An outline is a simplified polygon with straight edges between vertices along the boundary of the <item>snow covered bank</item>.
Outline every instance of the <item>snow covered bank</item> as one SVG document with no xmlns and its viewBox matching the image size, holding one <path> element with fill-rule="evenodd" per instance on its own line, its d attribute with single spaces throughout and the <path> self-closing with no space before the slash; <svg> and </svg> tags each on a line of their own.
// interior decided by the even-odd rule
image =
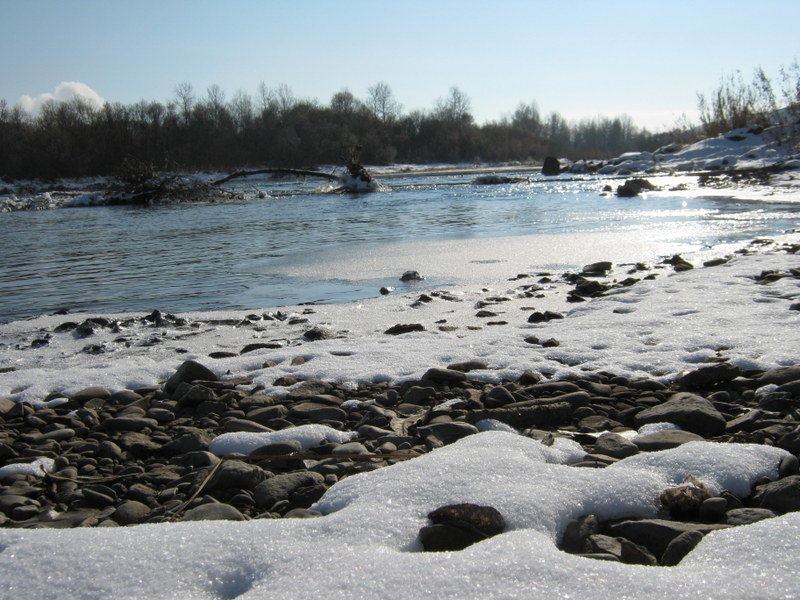
<svg viewBox="0 0 800 600">
<path fill-rule="evenodd" d="M 576 469 L 563 464 L 574 442 L 558 440 L 552 449 L 522 436 L 500 432 L 477 434 L 408 462 L 346 479 L 333 486 L 315 506 L 328 516 L 312 519 L 257 520 L 241 523 L 220 521 L 139 526 L 122 529 L 0 531 L 0 587 L 7 596 L 20 599 L 87 598 L 373 598 L 452 598 L 607 597 L 637 599 L 713 597 L 731 599 L 796 597 L 800 589 L 793 567 L 800 556 L 800 518 L 797 513 L 712 533 L 677 567 L 658 568 L 597 561 L 565 554 L 555 547 L 569 520 L 590 512 L 606 517 L 655 515 L 657 494 L 689 474 L 721 488 L 729 487 L 741 461 L 751 466 L 743 482 L 746 487 L 760 475 L 774 475 L 782 450 L 759 446 L 701 443 L 652 454 L 645 470 L 634 460 L 622 460 L 611 470 Z M 508 521 L 506 532 L 459 552 L 422 553 L 416 534 L 427 522 L 425 515 L 438 506 L 455 502 L 470 502 L 495 506 Z"/>
<path fill-rule="evenodd" d="M 86 337 L 75 327 L 92 315 L 50 316 L 0 325 L 0 397 L 39 403 L 51 393 L 71 394 L 92 384 L 114 389 L 145 387 L 165 380 L 185 359 L 196 359 L 220 374 L 247 375 L 269 392 L 286 393 L 272 383 L 281 376 L 312 377 L 346 383 L 417 380 L 429 367 L 476 359 L 485 360 L 490 368 L 472 373 L 488 381 L 514 379 L 528 369 L 558 378 L 589 370 L 604 370 L 632 377 L 658 377 L 666 380 L 710 361 L 725 359 L 747 370 L 797 364 L 796 329 L 800 312 L 789 308 L 800 299 L 800 280 L 790 275 L 759 283 L 755 278 L 766 270 L 787 274 L 798 267 L 797 255 L 778 252 L 738 256 L 721 265 L 676 273 L 668 265 L 630 274 L 632 263 L 618 263 L 604 281 L 641 279 L 632 286 L 619 286 L 598 299 L 576 304 L 566 302 L 572 287 L 554 272 L 543 283 L 536 273 L 517 279 L 519 263 L 463 264 L 482 273 L 494 268 L 494 288 L 483 288 L 474 283 L 429 294 L 406 293 L 345 304 L 226 314 L 188 314 L 176 321 L 155 322 L 118 315 L 102 315 L 104 321 L 88 323 L 92 334 Z M 529 324 L 528 317 L 536 311 L 562 312 L 566 318 Z M 383 333 L 395 324 L 419 324 L 423 330 L 396 336 Z M 552 348 L 529 342 L 532 336 L 542 341 L 555 339 L 560 344 Z M 326 339 L 311 342 L 305 333 L 316 327 Z M 696 263 L 721 254 L 719 250 L 688 258 Z M 498 256 L 516 254 L 517 245 L 500 249 Z M 799 243 L 800 235 L 783 236 L 781 243 Z M 444 253 L 431 252 L 431 265 Z M 650 272 L 655 280 L 642 279 Z M 242 352 L 250 344 L 260 345 Z"/>
</svg>

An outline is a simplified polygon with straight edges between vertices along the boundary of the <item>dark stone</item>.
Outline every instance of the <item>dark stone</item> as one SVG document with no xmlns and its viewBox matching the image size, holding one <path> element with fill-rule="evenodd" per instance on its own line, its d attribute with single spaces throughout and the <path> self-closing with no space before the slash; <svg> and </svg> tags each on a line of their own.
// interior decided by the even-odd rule
<svg viewBox="0 0 800 600">
<path fill-rule="evenodd" d="M 406 271 L 401 275 L 400 280 L 404 282 L 415 281 L 420 281 L 424 279 L 417 271 Z"/>
<path fill-rule="evenodd" d="M 158 423 L 156 420 L 147 418 L 127 417 L 116 417 L 104 420 L 103 425 L 108 431 L 140 431 L 147 428 L 154 429 L 158 427 Z"/>
<path fill-rule="evenodd" d="M 596 440 L 594 447 L 594 452 L 596 453 L 621 459 L 638 453 L 639 449 L 634 443 L 618 434 L 612 433 L 605 433 Z"/>
<path fill-rule="evenodd" d="M 82 405 L 92 399 L 98 398 L 106 401 L 112 394 L 106 388 L 98 387 L 88 387 L 74 394 L 69 398 L 70 402 Z"/>
<path fill-rule="evenodd" d="M 542 168 L 541 173 L 546 176 L 554 176 L 560 174 L 561 170 L 560 161 L 556 158 L 551 156 L 547 156 L 544 160 Z"/>
<path fill-rule="evenodd" d="M 116 508 L 112 518 L 121 525 L 129 525 L 142 522 L 150 514 L 151 510 L 148 506 L 135 500 L 128 500 Z"/>
<path fill-rule="evenodd" d="M 164 390 L 169 394 L 173 394 L 181 383 L 189 383 L 200 380 L 205 381 L 217 381 L 218 378 L 214 372 L 196 361 L 191 360 L 187 360 L 179 366 L 175 373 L 170 377 L 164 385 Z"/>
<path fill-rule="evenodd" d="M 677 383 L 687 390 L 700 390 L 731 381 L 743 373 L 742 369 L 734 365 L 727 363 L 718 363 L 689 372 L 678 379 Z"/>
<path fill-rule="evenodd" d="M 729 525 L 721 524 L 708 524 L 688 523 L 658 519 L 645 519 L 641 520 L 628 520 L 608 526 L 608 535 L 623 537 L 645 547 L 656 556 L 662 556 L 670 542 L 683 532 L 696 531 L 704 534 L 712 531 L 729 527 Z"/>
<path fill-rule="evenodd" d="M 650 452 L 663 450 L 676 447 L 691 441 L 703 441 L 703 437 L 693 433 L 681 430 L 667 430 L 665 431 L 657 432 L 636 438 L 633 442 L 640 450 Z"/>
<path fill-rule="evenodd" d="M 313 421 L 329 420 L 342 421 L 346 421 L 347 417 L 347 413 L 342 409 L 334 406 L 309 401 L 296 404 L 290 407 L 289 414 L 291 417 Z"/>
<path fill-rule="evenodd" d="M 398 335 L 408 333 L 410 332 L 425 331 L 424 325 L 419 324 L 398 324 L 391 327 L 384 332 L 385 334 L 394 335 Z"/>
<path fill-rule="evenodd" d="M 560 313 L 549 311 L 541 312 L 538 311 L 531 313 L 527 321 L 529 323 L 538 323 L 545 322 L 556 319 L 563 319 L 564 315 Z"/>
<path fill-rule="evenodd" d="M 728 511 L 725 516 L 725 522 L 730 525 L 734 526 L 750 524 L 769 518 L 777 516 L 774 511 L 764 508 L 736 508 Z"/>
<path fill-rule="evenodd" d="M 282 347 L 281 344 L 272 342 L 274 343 L 253 343 L 245 345 L 240 351 L 239 354 L 244 354 L 252 352 L 257 350 L 264 349 L 278 349 Z"/>
<path fill-rule="evenodd" d="M 608 261 L 602 261 L 583 266 L 582 270 L 582 274 L 587 275 L 593 276 L 600 275 L 604 275 L 612 269 L 612 263 Z"/>
<path fill-rule="evenodd" d="M 460 383 L 466 381 L 467 377 L 463 372 L 455 370 L 438 368 L 431 368 L 422 376 L 422 381 L 427 381 L 442 385 L 450 385 Z"/>
<path fill-rule="evenodd" d="M 330 339 L 335 336 L 328 330 L 318 327 L 314 327 L 314 328 L 307 330 L 303 335 L 304 338 L 310 341 L 317 341 L 321 340 Z"/>
<path fill-rule="evenodd" d="M 638 413 L 634 420 L 637 428 L 649 423 L 668 422 L 676 424 L 686 430 L 702 436 L 711 436 L 721 434 L 725 429 L 726 423 L 725 419 L 712 403 L 700 396 L 685 392 L 672 395 L 667 402 L 644 410 Z"/>
<path fill-rule="evenodd" d="M 221 520 L 245 521 L 246 517 L 238 510 L 232 506 L 225 504 L 210 502 L 198 506 L 186 511 L 180 521 Z"/>
<path fill-rule="evenodd" d="M 441 507 L 428 514 L 428 518 L 434 523 L 419 530 L 419 538 L 425 551 L 457 551 L 502 532 L 506 526 L 505 520 L 499 512 L 492 507 L 466 503 Z"/>
<path fill-rule="evenodd" d="M 650 191 L 655 190 L 658 188 L 645 179 L 635 178 L 637 179 L 632 179 L 626 180 L 624 184 L 617 187 L 616 194 L 619 197 L 634 197 L 639 195 L 643 191 Z"/>
<path fill-rule="evenodd" d="M 700 531 L 685 531 L 677 536 L 669 542 L 661 558 L 661 566 L 675 566 L 701 541 L 704 536 Z"/>
<path fill-rule="evenodd" d="M 258 466 L 235 460 L 225 460 L 219 467 L 206 486 L 209 491 L 217 489 L 235 488 L 240 489 L 252 489 L 264 480 L 266 476 L 265 472 Z"/>
<path fill-rule="evenodd" d="M 324 476 L 319 473 L 311 471 L 300 471 L 289 473 L 279 474 L 260 483 L 254 488 L 254 496 L 257 506 L 261 509 L 269 509 L 276 503 L 283 500 L 289 500 L 292 493 L 302 487 L 324 483 Z"/>
<path fill-rule="evenodd" d="M 418 427 L 416 431 L 418 435 L 427 441 L 431 447 L 436 447 L 449 444 L 474 433 L 478 433 L 478 429 L 472 424 L 460 422 L 444 422 Z"/>
<path fill-rule="evenodd" d="M 780 367 L 766 371 L 754 379 L 756 387 L 772 384 L 781 385 L 800 380 L 800 366 L 790 366 L 788 367 Z"/>
<path fill-rule="evenodd" d="M 447 369 L 456 371 L 465 372 L 469 372 L 475 370 L 488 369 L 487 363 L 477 360 L 472 360 L 459 363 L 454 363 L 447 366 Z"/>
<path fill-rule="evenodd" d="M 496 386 L 486 393 L 483 399 L 484 405 L 488 408 L 495 408 L 516 402 L 515 398 L 504 386 Z"/>
<path fill-rule="evenodd" d="M 753 504 L 761 508 L 765 508 L 776 512 L 780 514 L 800 510 L 800 475 L 793 475 L 758 487 L 753 497 Z"/>
<path fill-rule="evenodd" d="M 211 440 L 209 435 L 199 431 L 192 431 L 184 434 L 161 447 L 160 452 L 166 456 L 173 456 L 185 454 L 190 452 L 207 450 L 209 444 Z"/>
<path fill-rule="evenodd" d="M 582 517 L 568 524 L 561 542 L 561 548 L 568 553 L 577 554 L 588 553 L 592 551 L 589 537 L 598 533 L 600 526 L 599 520 L 596 515 L 590 514 Z"/>
</svg>

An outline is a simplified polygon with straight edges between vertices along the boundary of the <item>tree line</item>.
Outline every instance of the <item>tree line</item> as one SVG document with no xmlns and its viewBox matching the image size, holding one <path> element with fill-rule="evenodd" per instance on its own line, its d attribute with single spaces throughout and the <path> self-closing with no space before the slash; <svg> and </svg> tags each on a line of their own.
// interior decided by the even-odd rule
<svg viewBox="0 0 800 600">
<path fill-rule="evenodd" d="M 540 160 L 548 155 L 582 158 L 610 157 L 632 149 L 653 149 L 669 140 L 670 134 L 653 134 L 636 126 L 628 116 L 603 117 L 568 123 L 558 112 L 542 116 L 535 103 L 521 103 L 511 116 L 479 126 L 473 119 L 468 96 L 455 86 L 429 110 L 404 111 L 385 82 L 369 87 L 367 98 L 359 99 L 346 89 L 334 94 L 328 103 L 296 98 L 286 85 L 270 88 L 262 84 L 254 96 L 238 90 L 230 98 L 215 84 L 199 95 L 189 83 L 181 83 L 168 103 L 143 100 L 133 104 L 107 103 L 98 110 L 79 98 L 66 102 L 47 101 L 35 117 L 0 99 L 0 176 L 7 178 L 48 178 L 115 174 L 126 161 L 135 161 L 169 169 L 231 169 L 250 166 L 308 166 L 342 164 L 357 145 L 366 164 L 415 163 L 451 163 Z"/>
</svg>

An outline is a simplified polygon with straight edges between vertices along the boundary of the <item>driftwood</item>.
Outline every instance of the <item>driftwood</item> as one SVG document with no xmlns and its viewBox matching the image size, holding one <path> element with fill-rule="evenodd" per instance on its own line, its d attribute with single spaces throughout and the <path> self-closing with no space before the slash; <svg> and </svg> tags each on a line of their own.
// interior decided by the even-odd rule
<svg viewBox="0 0 800 600">
<path fill-rule="evenodd" d="M 339 181 L 339 176 L 323 172 L 284 168 L 268 168 L 249 171 L 243 170 L 237 171 L 223 178 L 212 182 L 213 185 L 220 185 L 234 179 L 252 175 L 269 173 L 273 174 L 318 177 L 334 181 Z"/>
</svg>

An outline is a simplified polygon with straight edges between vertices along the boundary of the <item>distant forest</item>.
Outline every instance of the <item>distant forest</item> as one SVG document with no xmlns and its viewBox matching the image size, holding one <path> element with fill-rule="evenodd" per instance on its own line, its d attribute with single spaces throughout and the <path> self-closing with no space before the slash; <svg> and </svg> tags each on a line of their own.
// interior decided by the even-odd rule
<svg viewBox="0 0 800 600">
<path fill-rule="evenodd" d="M 7 178 L 48 178 L 115 174 L 127 159 L 149 164 L 159 169 L 224 170 L 250 166 L 303 167 L 344 163 L 354 146 L 361 146 L 361 159 L 367 164 L 414 163 L 451 163 L 542 160 L 547 155 L 587 158 L 611 157 L 632 149 L 651 150 L 673 139 L 673 133 L 652 134 L 635 126 L 630 116 L 602 117 L 569 123 L 557 113 L 541 116 L 535 103 L 521 104 L 511 116 L 479 126 L 470 114 L 470 98 L 455 86 L 431 110 L 404 112 L 387 84 L 381 82 L 369 88 L 367 99 L 358 99 L 346 89 L 335 94 L 326 106 L 314 100 L 296 99 L 288 87 L 269 88 L 262 84 L 255 97 L 240 91 L 229 97 L 215 84 L 200 94 L 185 82 L 176 87 L 174 96 L 168 103 L 141 101 L 134 104 L 108 103 L 98 110 L 78 98 L 68 102 L 46 102 L 34 117 L 0 99 L 0 176 Z"/>
</svg>

